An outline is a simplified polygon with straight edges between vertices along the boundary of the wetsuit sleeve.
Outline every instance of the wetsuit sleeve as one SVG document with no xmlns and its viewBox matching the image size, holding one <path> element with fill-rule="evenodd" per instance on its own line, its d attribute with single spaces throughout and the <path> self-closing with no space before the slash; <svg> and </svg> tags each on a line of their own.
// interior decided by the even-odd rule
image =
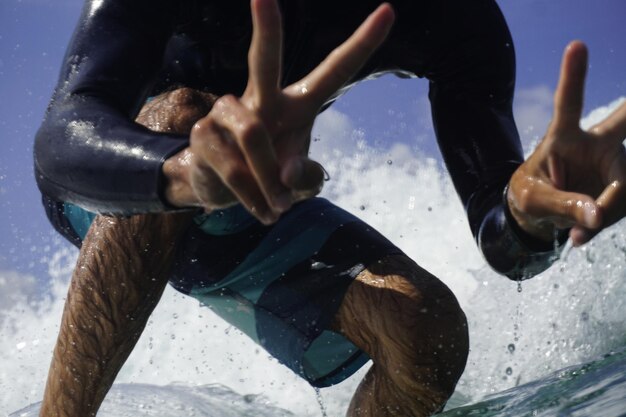
<svg viewBox="0 0 626 417">
<path fill-rule="evenodd" d="M 128 214 L 166 210 L 167 206 L 161 193 L 162 179 L 161 167 L 165 159 L 187 145 L 188 137 L 151 132 L 133 121 L 148 94 L 160 67 L 164 49 L 172 31 L 172 8 L 167 1 L 125 0 L 91 0 L 86 3 L 63 62 L 60 78 L 42 125 L 36 136 L 34 151 L 36 179 L 42 193 L 56 200 L 74 203 L 88 210 L 101 213 Z"/>
<path fill-rule="evenodd" d="M 546 269 L 558 256 L 558 247 L 564 240 L 562 235 L 558 245 L 536 239 L 520 229 L 509 213 L 505 197 L 505 189 L 513 173 L 523 161 L 523 154 L 512 111 L 515 73 L 515 59 L 512 39 L 502 15 L 494 1 L 465 2 L 467 10 L 459 10 L 460 16 L 456 17 L 446 14 L 446 18 L 454 27 L 447 26 L 447 32 L 442 36 L 444 44 L 432 52 L 437 58 L 429 69 L 430 88 L 429 95 L 432 104 L 433 120 L 440 148 L 456 189 L 464 205 L 472 232 L 482 253 L 492 268 L 512 279 L 526 279 Z"/>
</svg>

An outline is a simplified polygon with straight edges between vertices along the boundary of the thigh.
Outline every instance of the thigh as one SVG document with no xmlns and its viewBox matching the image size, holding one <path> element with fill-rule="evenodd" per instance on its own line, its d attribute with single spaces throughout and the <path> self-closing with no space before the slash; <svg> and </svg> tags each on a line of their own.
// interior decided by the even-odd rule
<svg viewBox="0 0 626 417">
<path fill-rule="evenodd" d="M 379 368 L 385 370 L 392 379 L 397 378 L 399 384 L 411 384 L 407 379 L 436 382 L 443 391 L 450 391 L 454 386 L 465 364 L 468 348 L 468 340 L 466 319 L 454 295 L 445 284 L 404 255 L 391 255 L 368 266 L 349 287 L 332 324 L 332 328 L 339 332 L 368 354 Z M 432 365 L 423 367 L 424 363 Z"/>
<path fill-rule="evenodd" d="M 320 198 L 314 198 L 296 205 L 273 226 L 264 226 L 255 220 L 250 224 L 244 223 L 245 217 L 231 216 L 231 211 L 213 213 L 191 227 L 183 238 L 169 282 L 178 290 L 194 297 L 256 341 L 277 359 L 316 386 L 324 386 L 339 382 L 367 362 L 367 357 L 344 337 L 328 330 L 347 289 L 366 266 L 392 253 L 401 253 L 395 246 L 372 228 L 351 214 Z"/>
</svg>

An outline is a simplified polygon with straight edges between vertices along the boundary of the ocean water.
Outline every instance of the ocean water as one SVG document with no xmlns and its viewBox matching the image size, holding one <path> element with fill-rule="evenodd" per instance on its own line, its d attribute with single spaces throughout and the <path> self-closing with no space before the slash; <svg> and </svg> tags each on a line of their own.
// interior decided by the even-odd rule
<svg viewBox="0 0 626 417">
<path fill-rule="evenodd" d="M 497 416 L 528 416 L 555 417 L 576 416 L 580 417 L 593 416 L 621 417 L 626 415 L 626 349 L 623 345 L 616 351 L 611 351 L 594 361 L 579 365 L 568 367 L 528 383 L 491 396 L 475 404 L 455 408 L 440 414 L 441 417 L 466 416 L 488 417 Z"/>
<path fill-rule="evenodd" d="M 590 416 L 621 417 L 626 415 L 624 394 L 626 389 L 626 349 L 610 352 L 595 361 L 566 368 L 536 380 L 491 396 L 475 404 L 454 407 L 438 415 L 440 417 L 460 417 L 464 416 L 487 417 L 503 417 L 534 416 L 541 417 Z M 102 417 L 150 416 L 161 417 L 195 416 L 214 417 L 287 417 L 296 415 L 289 411 L 275 407 L 263 395 L 241 395 L 223 386 L 217 385 L 191 386 L 180 384 L 161 386 L 142 384 L 117 384 L 113 388 L 98 415 Z M 10 415 L 10 417 L 38 417 L 39 404 L 34 404 Z"/>
<path fill-rule="evenodd" d="M 439 277 L 454 291 L 469 319 L 471 348 L 468 365 L 444 416 L 626 416 L 626 234 L 624 221 L 613 226 L 584 247 L 571 250 L 549 270 L 520 286 L 490 271 L 474 245 L 461 205 L 441 163 L 400 143 L 383 148 L 371 146 L 372 141 L 345 116 L 331 108 L 317 122 L 313 152 L 331 174 L 323 195 L 372 224 L 424 267 Z M 342 416 L 365 369 L 345 382 L 317 393 L 237 331 L 192 300 L 168 288 L 130 359 L 121 372 L 99 416 Z M 35 278 L 0 270 L 0 415 L 34 416 L 41 396 L 76 251 L 51 234 L 49 243 L 41 252 L 41 259 L 49 264 L 50 286 L 42 295 Z M 618 101 L 589 114 L 584 125 L 598 121 L 616 106 Z"/>
</svg>

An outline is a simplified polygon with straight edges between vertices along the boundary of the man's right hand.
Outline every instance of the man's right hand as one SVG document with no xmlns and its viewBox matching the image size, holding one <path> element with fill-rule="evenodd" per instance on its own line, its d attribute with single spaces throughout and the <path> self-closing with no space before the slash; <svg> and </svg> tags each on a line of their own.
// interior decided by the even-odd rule
<svg viewBox="0 0 626 417">
<path fill-rule="evenodd" d="M 281 89 L 282 39 L 281 17 L 276 0 L 252 0 L 253 36 L 248 56 L 249 80 L 243 96 L 239 98 L 229 95 L 219 98 L 209 113 L 195 124 L 190 134 L 190 146 L 167 160 L 162 168 L 167 181 L 165 195 L 169 203 L 178 207 L 198 206 L 208 210 L 227 207 L 239 202 L 251 213 L 265 224 L 271 224 L 296 201 L 317 195 L 322 188 L 324 172 L 321 166 L 307 157 L 311 130 L 318 111 L 327 100 L 349 81 L 385 39 L 393 23 L 394 13 L 389 4 L 384 4 L 371 14 L 349 39 L 339 46 L 317 67 L 300 81 Z"/>
</svg>

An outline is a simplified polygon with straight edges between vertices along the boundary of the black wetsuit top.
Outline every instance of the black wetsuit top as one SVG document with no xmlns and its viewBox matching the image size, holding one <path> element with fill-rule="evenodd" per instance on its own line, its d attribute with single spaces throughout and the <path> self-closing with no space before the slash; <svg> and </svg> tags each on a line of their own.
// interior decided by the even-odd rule
<svg viewBox="0 0 626 417">
<path fill-rule="evenodd" d="M 247 82 L 247 52 L 251 36 L 250 0 L 89 0 L 86 4 L 66 55 L 58 85 L 35 143 L 35 165 L 37 181 L 43 194 L 55 200 L 71 202 L 91 211 L 121 215 L 170 210 L 163 197 L 162 162 L 188 144 L 188 136 L 152 132 L 132 121 L 147 98 L 173 86 L 186 86 L 219 94 L 241 94 Z M 500 10 L 493 0 L 391 0 L 398 17 L 389 37 L 353 81 L 386 72 L 427 78 L 430 82 L 430 101 L 439 147 L 467 213 L 471 230 L 491 267 L 515 279 L 531 276 L 547 267 L 554 248 L 523 233 L 510 218 L 502 195 L 511 175 L 524 159 L 512 112 L 515 68 L 513 42 Z M 288 85 L 310 72 L 331 50 L 345 40 L 381 1 L 377 0 L 285 0 L 281 2 L 285 36 L 283 85 Z"/>
</svg>

